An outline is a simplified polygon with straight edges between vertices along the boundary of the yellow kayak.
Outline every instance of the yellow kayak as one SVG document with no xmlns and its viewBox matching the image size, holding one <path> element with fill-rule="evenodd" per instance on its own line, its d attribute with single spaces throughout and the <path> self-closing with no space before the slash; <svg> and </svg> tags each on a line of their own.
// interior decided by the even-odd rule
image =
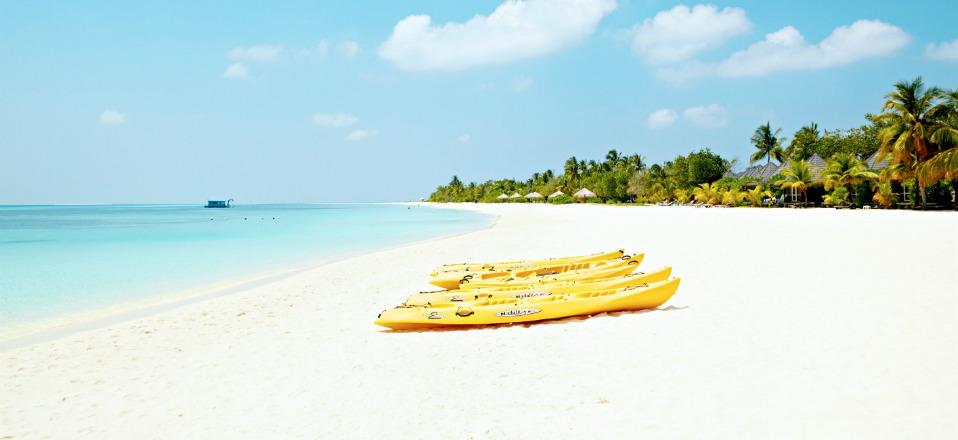
<svg viewBox="0 0 958 440">
<path fill-rule="evenodd" d="M 671 274 L 671 267 L 666 267 L 657 271 L 648 273 L 636 273 L 613 278 L 608 278 L 589 280 L 556 281 L 532 285 L 508 286 L 481 288 L 465 291 L 453 291 L 445 290 L 429 292 L 422 292 L 411 295 L 403 305 L 442 305 L 478 301 L 487 299 L 528 298 L 590 291 L 616 289 L 667 280 Z"/>
<path fill-rule="evenodd" d="M 402 306 L 387 310 L 380 314 L 375 324 L 393 329 L 414 329 L 528 322 L 596 314 L 606 312 L 636 310 L 656 308 L 668 301 L 678 288 L 680 279 L 673 279 L 645 285 L 606 290 L 528 298 L 489 299 L 465 304 L 450 304 L 446 306 Z"/>
<path fill-rule="evenodd" d="M 533 272 L 511 273 L 504 277 L 496 277 L 484 279 L 463 279 L 458 286 L 458 290 L 469 291 L 485 288 L 503 288 L 521 286 L 535 286 L 545 283 L 580 280 L 593 280 L 620 277 L 634 272 L 644 258 L 644 254 L 638 254 L 626 260 L 612 260 L 613 262 L 602 264 L 598 264 L 592 267 L 584 269 L 574 269 L 562 271 L 550 270 L 554 268 L 541 269 Z"/>
<path fill-rule="evenodd" d="M 490 283 L 499 284 L 516 280 L 527 280 L 535 282 L 544 277 L 563 275 L 567 277 L 590 271 L 605 269 L 617 268 L 626 265 L 638 265 L 645 254 L 640 254 L 635 256 L 623 256 L 618 259 L 579 263 L 572 263 L 556 266 L 539 267 L 531 269 L 500 271 L 490 271 L 466 273 L 460 272 L 446 273 L 431 279 L 430 284 L 449 290 L 459 289 L 468 284 L 486 285 Z"/>
<path fill-rule="evenodd" d="M 435 269 L 430 275 L 437 276 L 445 272 L 474 272 L 488 270 L 506 270 L 529 269 L 544 266 L 555 266 L 574 263 L 583 263 L 608 260 L 620 258 L 625 255 L 625 250 L 617 250 L 617 251 L 578 256 L 563 257 L 534 260 L 526 260 L 499 262 L 477 263 L 460 263 L 443 265 Z"/>
</svg>

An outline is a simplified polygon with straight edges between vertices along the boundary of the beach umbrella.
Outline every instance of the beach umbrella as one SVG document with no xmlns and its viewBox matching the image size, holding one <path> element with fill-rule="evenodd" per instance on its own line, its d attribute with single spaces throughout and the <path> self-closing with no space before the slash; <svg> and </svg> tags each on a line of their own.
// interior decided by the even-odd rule
<svg viewBox="0 0 958 440">
<path fill-rule="evenodd" d="M 549 199 L 552 199 L 561 195 L 565 195 L 564 194 L 562 191 L 558 190 L 548 196 Z"/>
<path fill-rule="evenodd" d="M 511 199 L 515 199 L 522 198 L 522 197 L 518 192 L 514 192 L 509 198 Z"/>
<path fill-rule="evenodd" d="M 598 196 L 593 192 L 586 188 L 583 188 L 574 194 L 575 199 L 576 198 L 581 198 L 583 199 L 594 198 Z"/>
<path fill-rule="evenodd" d="M 509 196 L 507 194 L 503 193 L 499 196 L 496 198 L 501 200 L 505 199 L 509 199 Z"/>
<path fill-rule="evenodd" d="M 540 199 L 544 198 L 544 196 L 537 192 L 533 191 L 525 195 L 524 197 L 528 199 Z"/>
</svg>

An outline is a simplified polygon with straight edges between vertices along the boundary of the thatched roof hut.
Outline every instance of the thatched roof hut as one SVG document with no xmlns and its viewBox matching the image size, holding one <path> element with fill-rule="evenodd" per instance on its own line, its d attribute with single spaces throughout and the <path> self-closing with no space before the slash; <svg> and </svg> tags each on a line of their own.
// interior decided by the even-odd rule
<svg viewBox="0 0 958 440">
<path fill-rule="evenodd" d="M 826 165 L 826 161 L 816 153 L 811 157 L 807 160 L 812 176 L 814 180 L 818 180 L 824 170 Z"/>
<path fill-rule="evenodd" d="M 880 159 L 877 151 L 864 161 L 870 170 L 880 170 L 887 167 L 890 162 L 888 156 L 882 157 Z"/>
<path fill-rule="evenodd" d="M 573 195 L 573 197 L 583 199 L 594 198 L 598 196 L 593 192 L 586 188 L 582 188 L 577 192 Z"/>
<path fill-rule="evenodd" d="M 565 195 L 564 194 L 561 190 L 558 190 L 548 196 L 548 199 L 552 199 L 561 195 Z"/>
<path fill-rule="evenodd" d="M 509 199 L 509 196 L 507 194 L 503 193 L 496 198 L 500 200 Z"/>
<path fill-rule="evenodd" d="M 525 195 L 524 197 L 528 199 L 541 199 L 545 197 L 541 194 L 537 192 L 533 191 Z"/>
</svg>

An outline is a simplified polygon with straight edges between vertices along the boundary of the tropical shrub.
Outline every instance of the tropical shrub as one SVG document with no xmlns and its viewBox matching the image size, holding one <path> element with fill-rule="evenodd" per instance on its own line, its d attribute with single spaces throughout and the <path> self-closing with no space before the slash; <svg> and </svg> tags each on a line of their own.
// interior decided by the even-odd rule
<svg viewBox="0 0 958 440">
<path fill-rule="evenodd" d="M 876 193 L 873 196 L 873 201 L 884 208 L 891 208 L 898 200 L 897 194 L 893 193 L 891 182 L 882 182 L 878 184 Z"/>
<path fill-rule="evenodd" d="M 730 189 L 721 192 L 721 202 L 723 205 L 732 206 L 732 207 L 740 205 L 744 201 L 746 197 L 746 193 L 741 191 L 737 189 Z"/>
<path fill-rule="evenodd" d="M 755 207 L 763 205 L 766 198 L 772 197 L 772 192 L 767 189 L 764 189 L 760 184 L 753 189 L 749 190 L 745 193 L 745 199 L 749 204 L 751 206 Z"/>
<path fill-rule="evenodd" d="M 824 202 L 826 206 L 843 206 L 848 205 L 849 193 L 846 187 L 841 186 L 836 188 L 830 193 L 824 196 Z"/>
<path fill-rule="evenodd" d="M 574 199 L 570 196 L 566 194 L 562 194 L 547 200 L 549 203 L 557 205 L 564 204 L 569 204 L 574 203 Z"/>
<path fill-rule="evenodd" d="M 693 189 L 693 196 L 697 202 L 708 204 L 718 204 L 722 201 L 719 184 L 715 183 L 703 183 Z"/>
<path fill-rule="evenodd" d="M 775 183 L 783 190 L 794 190 L 803 195 L 805 205 L 808 201 L 807 196 L 807 189 L 814 183 L 808 162 L 804 161 L 790 161 L 785 169 L 781 173 L 783 178 Z"/>
</svg>

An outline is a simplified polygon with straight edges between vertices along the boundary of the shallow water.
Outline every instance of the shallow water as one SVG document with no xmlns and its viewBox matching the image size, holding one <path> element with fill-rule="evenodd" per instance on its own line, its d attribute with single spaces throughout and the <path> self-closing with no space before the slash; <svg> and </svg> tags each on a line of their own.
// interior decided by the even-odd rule
<svg viewBox="0 0 958 440">
<path fill-rule="evenodd" d="M 375 204 L 317 204 L 309 205 L 250 205 L 217 210 L 185 205 L 18 206 L 0 206 L 0 326 L 139 299 L 161 293 L 225 279 L 332 259 L 339 255 L 384 248 L 414 241 L 478 229 L 490 223 L 492 218 L 471 212 L 414 206 Z"/>
</svg>

